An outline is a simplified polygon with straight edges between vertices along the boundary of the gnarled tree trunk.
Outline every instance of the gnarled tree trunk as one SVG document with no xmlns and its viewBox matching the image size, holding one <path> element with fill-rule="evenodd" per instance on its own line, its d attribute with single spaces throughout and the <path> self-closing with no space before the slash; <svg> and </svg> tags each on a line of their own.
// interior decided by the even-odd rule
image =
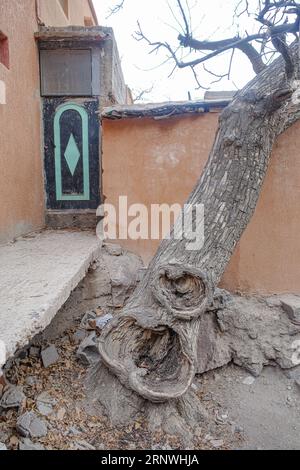
<svg viewBox="0 0 300 470">
<path fill-rule="evenodd" d="M 284 62 L 281 57 L 262 72 L 239 93 L 221 115 L 215 141 L 203 174 L 189 198 L 188 204 L 205 204 L 205 238 L 203 247 L 197 251 L 191 251 L 186 248 L 187 240 L 171 238 L 162 242 L 143 279 L 125 308 L 103 331 L 99 344 L 100 353 L 106 366 L 128 390 L 132 390 L 140 397 L 154 403 L 164 402 L 184 396 L 192 382 L 197 367 L 197 340 L 201 326 L 201 319 L 212 303 L 214 291 L 241 236 L 255 209 L 267 169 L 273 144 L 278 135 L 299 118 L 300 102 L 297 95 L 300 91 L 297 73 L 288 81 L 286 77 Z M 291 49 L 295 62 L 298 61 L 298 49 L 295 44 Z"/>
</svg>

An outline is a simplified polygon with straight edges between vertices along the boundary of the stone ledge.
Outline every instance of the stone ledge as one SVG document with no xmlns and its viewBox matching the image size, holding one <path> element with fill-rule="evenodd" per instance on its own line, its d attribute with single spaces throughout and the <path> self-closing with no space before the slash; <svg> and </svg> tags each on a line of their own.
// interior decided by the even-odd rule
<svg viewBox="0 0 300 470">
<path fill-rule="evenodd" d="M 0 246 L 0 340 L 6 344 L 7 359 L 13 355 L 18 349 L 26 345 L 34 335 L 45 329 L 69 297 L 71 292 L 85 276 L 91 264 L 99 257 L 101 249 L 101 243 L 96 237 L 94 232 L 66 231 L 46 231 L 20 238 L 16 242 Z"/>
</svg>

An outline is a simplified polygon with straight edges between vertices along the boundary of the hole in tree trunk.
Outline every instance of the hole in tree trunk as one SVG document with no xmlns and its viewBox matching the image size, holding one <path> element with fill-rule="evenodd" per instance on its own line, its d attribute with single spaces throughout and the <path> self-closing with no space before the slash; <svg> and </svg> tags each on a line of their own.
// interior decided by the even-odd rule
<svg viewBox="0 0 300 470">
<path fill-rule="evenodd" d="M 205 309 L 211 298 L 211 290 L 205 275 L 194 267 L 187 267 L 176 264 L 172 265 L 167 265 L 160 268 L 153 284 L 152 290 L 153 294 L 160 304 L 165 307 L 168 311 L 178 319 L 189 320 L 200 315 Z"/>
<path fill-rule="evenodd" d="M 183 350 L 179 334 L 169 326 L 159 326 L 153 329 L 140 327 L 134 318 L 122 317 L 115 326 L 110 327 L 109 331 L 101 337 L 100 352 L 106 365 L 119 377 L 120 381 L 148 400 L 159 402 L 181 396 L 188 388 L 194 375 L 194 367 L 189 357 Z"/>
<path fill-rule="evenodd" d="M 140 368 L 144 368 L 147 372 L 146 378 L 151 382 L 152 380 L 156 381 L 161 379 L 162 376 L 167 380 L 172 380 L 177 377 L 178 367 L 180 367 L 182 362 L 182 355 L 180 355 L 180 343 L 177 334 L 169 328 L 165 328 L 161 331 L 145 330 L 140 330 L 137 334 L 137 349 L 133 353 L 134 363 Z"/>
</svg>

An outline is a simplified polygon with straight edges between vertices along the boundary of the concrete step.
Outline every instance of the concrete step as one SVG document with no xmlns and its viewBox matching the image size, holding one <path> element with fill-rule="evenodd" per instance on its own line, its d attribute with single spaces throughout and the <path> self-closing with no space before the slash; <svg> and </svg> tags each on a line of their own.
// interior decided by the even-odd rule
<svg viewBox="0 0 300 470">
<path fill-rule="evenodd" d="M 99 257 L 101 249 L 101 243 L 93 232 L 83 231 L 47 231 L 23 237 L 12 243 L 0 246 L 0 339 L 6 346 L 7 359 L 13 355 L 17 349 L 26 345 L 35 334 L 45 329 L 69 297 L 72 291 L 84 277 L 92 262 Z"/>
</svg>

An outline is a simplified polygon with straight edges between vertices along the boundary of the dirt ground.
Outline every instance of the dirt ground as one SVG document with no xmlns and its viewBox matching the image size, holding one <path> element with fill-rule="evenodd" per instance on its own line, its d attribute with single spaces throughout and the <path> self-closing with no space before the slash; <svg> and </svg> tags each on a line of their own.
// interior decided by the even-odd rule
<svg viewBox="0 0 300 470">
<path fill-rule="evenodd" d="M 84 386 L 88 369 L 79 363 L 76 357 L 77 344 L 73 341 L 73 334 L 76 327 L 65 332 L 64 336 L 56 340 L 55 344 L 60 355 L 60 361 L 49 368 L 44 368 L 40 358 L 33 358 L 29 356 L 15 360 L 6 375 L 10 383 L 21 386 L 27 398 L 24 407 L 20 410 L 4 410 L 0 416 L 0 440 L 6 444 L 9 450 L 17 450 L 22 439 L 16 431 L 16 423 L 18 416 L 26 411 L 32 410 L 37 412 L 36 399 L 41 392 L 48 392 L 55 401 L 52 414 L 41 417 L 47 424 L 49 432 L 46 437 L 31 440 L 32 442 L 41 444 L 48 450 L 62 450 L 66 449 L 83 450 L 93 448 L 101 450 L 106 449 L 126 449 L 130 450 L 141 449 L 166 450 L 183 448 L 181 442 L 174 436 L 166 436 L 159 432 L 154 434 L 147 431 L 142 416 L 132 423 L 118 430 L 110 425 L 105 416 L 91 416 L 85 405 L 86 391 Z M 195 435 L 195 440 L 191 448 L 200 449 L 212 449 L 217 448 L 228 449 L 233 448 L 241 442 L 241 434 L 233 429 L 230 423 L 226 420 L 220 425 L 222 418 L 216 418 L 222 414 L 219 403 L 204 396 L 204 405 L 213 418 L 206 427 L 199 427 Z M 200 399 L 203 395 L 207 395 L 205 382 L 205 391 L 199 380 L 195 380 L 194 386 Z"/>
<path fill-rule="evenodd" d="M 279 368 L 271 367 L 266 367 L 261 375 L 250 385 L 242 383 L 249 378 L 249 374 L 235 366 L 229 366 L 215 372 L 207 374 L 207 387 L 212 393 L 215 400 L 219 401 L 223 408 L 228 410 L 229 418 L 235 421 L 243 430 L 244 441 L 239 448 L 246 449 L 257 449 L 264 450 L 279 449 L 300 450 L 300 387 Z"/>
<path fill-rule="evenodd" d="M 73 334 L 77 327 L 68 330 L 55 343 L 60 355 L 60 361 L 49 368 L 44 368 L 39 357 L 26 356 L 15 360 L 7 374 L 7 379 L 13 384 L 22 386 L 27 401 L 22 410 L 3 410 L 0 416 L 0 441 L 5 443 L 9 449 L 17 450 L 22 439 L 16 431 L 16 422 L 18 415 L 28 410 L 37 410 L 36 399 L 41 392 L 48 392 L 54 400 L 53 411 L 49 416 L 41 418 L 47 422 L 48 436 L 31 441 L 41 444 L 47 449 L 130 449 L 159 449 L 166 450 L 183 448 L 181 443 L 175 436 L 166 436 L 159 433 L 153 434 L 147 431 L 142 416 L 133 423 L 119 430 L 111 426 L 105 416 L 91 416 L 84 405 L 86 392 L 85 387 L 87 368 L 80 364 L 75 355 L 78 345 L 74 343 Z M 296 383 L 279 369 L 271 367 L 265 368 L 263 374 L 255 379 L 242 369 L 236 366 L 231 365 L 195 378 L 193 387 L 210 416 L 209 422 L 198 426 L 192 448 L 197 449 L 300 449 L 300 390 Z"/>
</svg>

